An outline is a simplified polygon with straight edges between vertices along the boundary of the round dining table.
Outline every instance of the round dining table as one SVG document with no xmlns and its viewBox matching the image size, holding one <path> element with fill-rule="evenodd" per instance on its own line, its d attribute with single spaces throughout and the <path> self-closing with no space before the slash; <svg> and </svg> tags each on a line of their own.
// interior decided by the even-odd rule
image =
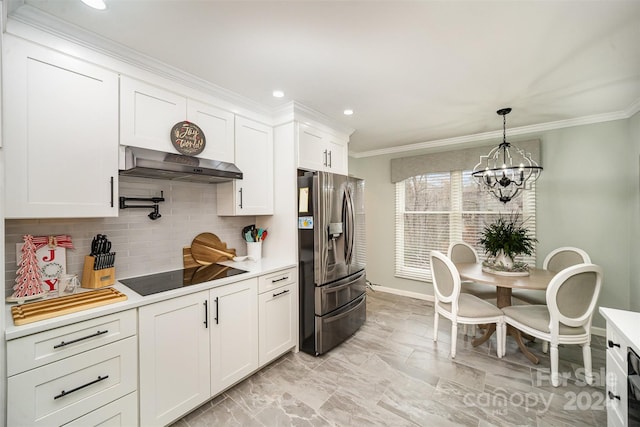
<svg viewBox="0 0 640 427">
<path fill-rule="evenodd" d="M 551 280 L 556 273 L 548 270 L 533 268 L 529 268 L 529 275 L 525 276 L 519 275 L 506 275 L 485 271 L 481 263 L 456 263 L 455 265 L 459 273 L 460 277 L 463 281 L 470 281 L 496 287 L 497 306 L 501 308 L 512 305 L 512 289 L 546 290 Z M 534 364 L 538 364 L 539 360 L 525 345 L 522 338 L 522 333 L 518 329 L 508 325 L 507 330 L 507 334 L 513 336 L 518 346 L 525 356 Z M 485 328 L 484 336 L 472 339 L 472 345 L 477 346 L 487 341 L 496 330 L 494 323 Z"/>
</svg>

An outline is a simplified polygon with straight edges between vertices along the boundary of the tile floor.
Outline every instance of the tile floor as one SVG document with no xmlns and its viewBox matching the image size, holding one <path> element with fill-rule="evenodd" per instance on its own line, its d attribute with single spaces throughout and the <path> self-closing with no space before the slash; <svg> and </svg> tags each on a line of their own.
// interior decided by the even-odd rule
<svg viewBox="0 0 640 427">
<path fill-rule="evenodd" d="M 558 388 L 550 386 L 548 357 L 542 353 L 540 342 L 530 343 L 531 350 L 541 358 L 539 366 L 532 365 L 508 337 L 506 358 L 498 359 L 495 354 L 495 338 L 474 349 L 460 331 L 456 359 L 449 358 L 450 322 L 441 318 L 438 343 L 433 342 L 433 308 L 430 302 L 369 290 L 366 324 L 345 343 L 319 358 L 302 353 L 288 353 L 241 383 L 177 421 L 174 427 L 220 426 L 471 426 L 606 426 L 604 381 L 605 363 L 604 338 L 595 336 L 592 342 L 593 369 L 597 376 L 595 386 L 588 386 L 582 380 L 582 355 L 580 346 L 561 346 L 560 351 L 560 370 L 566 377 L 566 384 Z"/>
</svg>

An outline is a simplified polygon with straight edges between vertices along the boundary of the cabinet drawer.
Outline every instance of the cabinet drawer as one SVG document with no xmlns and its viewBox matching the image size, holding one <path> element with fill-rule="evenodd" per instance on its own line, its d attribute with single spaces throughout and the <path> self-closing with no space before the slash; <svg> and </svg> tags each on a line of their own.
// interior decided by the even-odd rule
<svg viewBox="0 0 640 427">
<path fill-rule="evenodd" d="M 611 355 L 616 362 L 621 366 L 626 366 L 627 354 L 626 356 L 627 348 L 623 335 L 619 332 L 615 326 L 608 322 L 606 330 L 606 351 L 607 355 Z"/>
<path fill-rule="evenodd" d="M 611 351 L 607 351 L 606 358 L 606 392 L 608 426 L 621 426 L 626 424 L 627 414 L 627 379 L 626 370 L 621 366 L 627 366 L 617 363 L 615 354 Z M 606 331 L 609 331 L 609 326 Z"/>
<path fill-rule="evenodd" d="M 53 362 L 136 334 L 137 326 L 135 309 L 97 318 L 50 330 L 13 340 L 7 342 L 7 372 L 9 376 Z"/>
<path fill-rule="evenodd" d="M 297 278 L 296 275 L 296 271 L 295 267 L 290 269 L 284 270 L 269 274 L 259 277 L 259 293 L 263 293 L 290 284 L 295 283 Z"/>
<path fill-rule="evenodd" d="M 8 378 L 7 425 L 30 425 L 39 426 L 62 425 L 136 390 L 137 384 L 137 337 L 129 338 L 58 361 Z"/>
<path fill-rule="evenodd" d="M 112 427 L 129 427 L 138 425 L 137 397 L 137 393 L 134 392 L 85 415 L 63 426 L 68 427 L 87 427 L 91 426 Z"/>
</svg>

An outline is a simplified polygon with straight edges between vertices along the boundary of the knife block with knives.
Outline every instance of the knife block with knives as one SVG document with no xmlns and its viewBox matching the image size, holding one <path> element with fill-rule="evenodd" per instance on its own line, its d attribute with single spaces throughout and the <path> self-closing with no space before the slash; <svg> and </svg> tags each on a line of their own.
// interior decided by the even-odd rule
<svg viewBox="0 0 640 427">
<path fill-rule="evenodd" d="M 111 244 L 106 235 L 99 234 L 92 240 L 91 249 L 91 254 L 85 257 L 81 286 L 84 288 L 94 289 L 109 286 L 115 284 L 115 252 L 110 252 L 111 248 Z"/>
</svg>

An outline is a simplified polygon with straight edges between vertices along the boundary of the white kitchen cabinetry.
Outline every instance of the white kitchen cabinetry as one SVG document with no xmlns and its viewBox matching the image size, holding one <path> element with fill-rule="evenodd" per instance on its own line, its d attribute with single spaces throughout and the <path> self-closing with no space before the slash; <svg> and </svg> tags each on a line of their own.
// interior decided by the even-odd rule
<svg viewBox="0 0 640 427">
<path fill-rule="evenodd" d="M 209 345 L 208 312 L 208 292 L 205 291 L 141 307 L 139 311 L 140 345 L 140 425 L 145 426 L 166 425 L 188 412 L 211 397 L 210 384 L 210 370 L 211 362 Z"/>
<path fill-rule="evenodd" d="M 203 102 L 188 98 L 173 91 L 143 82 L 123 75 L 120 82 L 121 103 L 120 112 L 120 144 L 124 145 L 144 148 L 166 152 L 179 153 L 171 142 L 170 135 L 171 129 L 175 124 L 186 120 L 196 124 L 201 128 L 205 136 L 206 142 L 205 149 L 197 157 L 230 162 L 234 162 L 234 114 Z"/>
<path fill-rule="evenodd" d="M 137 405 L 131 403 L 131 399 L 135 400 L 137 385 L 138 363 L 135 309 L 124 312 L 85 321 L 8 341 L 7 346 L 7 392 L 7 425 L 61 425 L 83 417 L 87 420 L 122 420 L 122 424 L 126 426 L 126 421 L 137 420 Z"/>
<path fill-rule="evenodd" d="M 217 394 L 250 374 L 258 368 L 258 279 L 254 278 L 212 289 L 210 293 L 211 312 L 210 316 L 211 334 L 211 378 L 212 396 Z"/>
<path fill-rule="evenodd" d="M 298 313 L 297 306 L 297 282 L 295 269 L 288 269 L 259 277 L 259 301 L 258 305 L 259 319 L 259 363 L 261 367 L 267 364 L 295 346 L 297 342 L 297 317 Z"/>
<path fill-rule="evenodd" d="M 337 137 L 329 133 L 305 124 L 299 124 L 298 139 L 298 167 L 304 169 L 319 171 L 323 171 L 347 175 L 348 171 L 348 148 L 347 141 L 342 141 Z"/>
<path fill-rule="evenodd" d="M 7 35 L 3 41 L 3 107 L 5 183 L 5 217 L 12 218 L 107 217 L 118 215 L 117 195 L 118 185 L 118 74 L 44 47 Z"/>
<path fill-rule="evenodd" d="M 217 215 L 273 215 L 274 198 L 273 139 L 273 131 L 271 127 L 242 117 L 236 117 L 235 126 L 235 164 L 243 172 L 243 179 L 217 184 Z"/>
</svg>

